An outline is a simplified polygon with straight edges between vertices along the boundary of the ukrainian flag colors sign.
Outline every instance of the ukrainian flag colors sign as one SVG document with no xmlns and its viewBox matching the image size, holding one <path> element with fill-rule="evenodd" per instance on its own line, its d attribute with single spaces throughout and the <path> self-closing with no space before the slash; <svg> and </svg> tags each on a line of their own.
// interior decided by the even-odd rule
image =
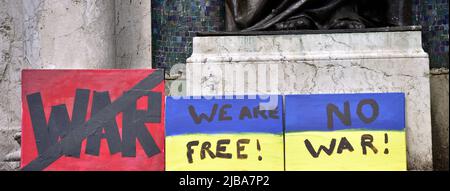
<svg viewBox="0 0 450 191">
<path fill-rule="evenodd" d="M 176 99 L 172 97 L 166 97 L 167 110 L 166 129 L 166 171 L 186 171 L 190 170 L 197 171 L 203 170 L 226 171 L 244 170 L 253 171 L 284 171 L 283 131 L 282 114 L 282 96 L 271 96 L 270 100 L 264 100 L 259 97 L 252 98 L 248 96 L 242 99 L 235 98 L 231 99 L 224 98 L 218 99 Z M 275 104 L 263 104 L 269 101 Z"/>
<path fill-rule="evenodd" d="M 349 94 L 272 96 L 271 102 L 277 106 L 262 107 L 267 101 L 259 98 L 253 99 L 249 97 L 242 99 L 176 99 L 169 96 L 166 100 L 166 170 L 173 171 L 201 170 L 216 171 L 226 170 L 230 171 L 239 170 L 264 171 L 271 170 L 279 171 L 338 170 L 361 170 L 365 171 L 378 170 L 406 170 L 405 102 L 404 93 L 388 93 L 384 94 Z"/>
<path fill-rule="evenodd" d="M 406 170 L 406 147 L 405 124 L 405 105 L 404 94 L 396 93 L 389 94 L 363 94 L 341 95 L 300 95 L 286 96 L 286 127 L 285 140 L 286 170 L 290 171 L 311 170 L 398 170 Z"/>
</svg>

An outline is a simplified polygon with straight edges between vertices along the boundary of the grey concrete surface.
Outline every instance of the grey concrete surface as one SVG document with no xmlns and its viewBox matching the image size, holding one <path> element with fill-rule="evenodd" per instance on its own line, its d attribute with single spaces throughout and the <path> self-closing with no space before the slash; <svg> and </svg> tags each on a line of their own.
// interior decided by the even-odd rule
<svg viewBox="0 0 450 191">
<path fill-rule="evenodd" d="M 0 0 L 0 170 L 13 170 L 18 168 L 17 162 L 20 146 L 14 139 L 14 135 L 21 130 L 21 69 L 98 69 L 121 68 L 151 68 L 151 0 L 132 0 L 128 1 L 114 0 Z"/>
<path fill-rule="evenodd" d="M 432 119 L 433 149 L 434 169 L 441 171 L 445 170 L 448 171 L 449 169 L 449 69 L 435 69 L 431 71 L 431 101 Z"/>
</svg>

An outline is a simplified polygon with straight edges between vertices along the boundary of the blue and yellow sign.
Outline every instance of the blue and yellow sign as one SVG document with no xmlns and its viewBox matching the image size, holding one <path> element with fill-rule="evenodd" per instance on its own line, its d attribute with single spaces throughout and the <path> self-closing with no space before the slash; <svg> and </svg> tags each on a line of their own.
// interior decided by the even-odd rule
<svg viewBox="0 0 450 191">
<path fill-rule="evenodd" d="M 263 105 L 269 101 L 257 96 L 253 97 L 247 96 L 241 99 L 235 97 L 231 99 L 224 97 L 220 99 L 176 99 L 172 97 L 166 97 L 166 170 L 171 171 L 232 171 L 239 170 L 258 171 L 284 171 L 283 142 L 283 108 L 281 96 L 270 96 L 271 102 L 276 104 L 266 108 Z"/>
<path fill-rule="evenodd" d="M 385 94 L 357 94 L 335 95 L 298 95 L 286 96 L 285 100 L 286 116 L 285 148 L 286 164 L 286 170 L 291 171 L 314 170 L 361 170 L 365 171 L 374 170 L 406 170 L 406 147 L 405 124 L 405 96 L 401 93 L 389 93 Z"/>
</svg>

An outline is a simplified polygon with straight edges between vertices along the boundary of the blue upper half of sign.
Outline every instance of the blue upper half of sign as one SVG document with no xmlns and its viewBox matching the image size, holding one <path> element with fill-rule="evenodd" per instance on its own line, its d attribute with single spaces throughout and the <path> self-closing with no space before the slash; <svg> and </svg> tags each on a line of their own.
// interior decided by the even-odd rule
<svg viewBox="0 0 450 191">
<path fill-rule="evenodd" d="M 346 94 L 324 95 L 294 95 L 286 96 L 285 100 L 286 116 L 286 132 L 317 131 L 328 131 L 360 129 L 369 130 L 396 130 L 401 131 L 405 129 L 405 97 L 403 93 L 386 93 L 384 94 Z"/>
<path fill-rule="evenodd" d="M 225 97 L 221 99 L 207 99 L 203 98 L 199 99 L 176 99 L 173 97 L 166 97 L 166 135 L 170 136 L 188 134 L 213 134 L 236 133 L 266 133 L 283 134 L 282 117 L 283 106 L 281 96 L 269 96 L 265 97 L 255 96 L 247 96 L 243 97 L 235 97 L 232 99 Z"/>
</svg>

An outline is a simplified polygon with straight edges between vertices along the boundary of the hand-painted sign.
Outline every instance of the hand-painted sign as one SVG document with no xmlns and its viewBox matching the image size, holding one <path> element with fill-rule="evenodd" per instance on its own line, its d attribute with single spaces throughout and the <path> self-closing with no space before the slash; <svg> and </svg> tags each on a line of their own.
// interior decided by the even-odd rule
<svg viewBox="0 0 450 191">
<path fill-rule="evenodd" d="M 386 94 L 361 94 L 339 95 L 298 95 L 286 96 L 286 127 L 285 140 L 286 170 L 290 171 L 305 170 L 406 170 L 406 148 L 405 125 L 405 105 L 404 94 L 396 93 Z"/>
<path fill-rule="evenodd" d="M 22 128 L 22 158 L 21 165 L 24 170 L 48 170 L 52 171 L 67 170 L 75 171 L 80 170 L 95 171 L 124 170 L 131 171 L 151 170 L 164 171 L 164 77 L 163 72 L 158 70 L 24 70 L 22 78 L 23 121 Z"/>
<path fill-rule="evenodd" d="M 170 171 L 202 170 L 211 171 L 216 170 L 220 171 L 225 170 L 229 171 L 234 170 L 253 170 L 257 171 L 270 170 L 284 170 L 283 145 L 282 108 L 282 96 L 270 96 L 277 99 L 275 107 L 265 109 L 259 104 L 267 102 L 259 97 L 255 100 L 248 97 L 244 99 L 213 99 L 209 100 L 203 99 L 182 99 L 178 100 L 171 97 L 167 97 L 166 102 L 167 106 L 166 131 L 166 169 Z"/>
</svg>

